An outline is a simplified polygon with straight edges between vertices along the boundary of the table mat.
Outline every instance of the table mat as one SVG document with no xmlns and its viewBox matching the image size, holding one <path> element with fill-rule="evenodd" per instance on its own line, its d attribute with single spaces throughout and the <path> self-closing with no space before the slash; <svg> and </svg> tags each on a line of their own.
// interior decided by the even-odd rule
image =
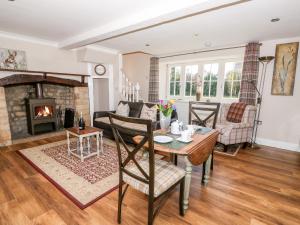
<svg viewBox="0 0 300 225">
<path fill-rule="evenodd" d="M 184 143 L 177 140 L 175 140 L 181 136 L 182 135 L 175 135 L 169 132 L 167 133 L 155 133 L 154 136 L 163 135 L 168 136 L 173 138 L 173 141 L 169 143 L 161 143 L 155 142 L 155 144 L 158 144 L 162 146 L 166 146 L 168 148 L 172 149 L 179 150 L 187 145 L 191 143 L 192 142 L 186 143 Z M 200 134 L 204 135 L 212 130 L 213 129 L 205 127 L 201 127 L 195 131 L 195 134 Z"/>
</svg>

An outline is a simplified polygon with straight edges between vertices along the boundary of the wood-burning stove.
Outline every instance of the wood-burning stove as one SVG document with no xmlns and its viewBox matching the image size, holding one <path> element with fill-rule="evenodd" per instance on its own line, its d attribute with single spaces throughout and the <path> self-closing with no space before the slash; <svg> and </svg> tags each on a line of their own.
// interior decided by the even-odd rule
<svg viewBox="0 0 300 225">
<path fill-rule="evenodd" d="M 28 128 L 29 132 L 33 135 L 40 133 L 55 131 L 57 128 L 56 104 L 54 98 L 44 98 L 43 95 L 42 83 L 37 83 L 36 86 L 36 98 L 27 98 L 26 101 L 27 118 L 28 124 Z"/>
</svg>

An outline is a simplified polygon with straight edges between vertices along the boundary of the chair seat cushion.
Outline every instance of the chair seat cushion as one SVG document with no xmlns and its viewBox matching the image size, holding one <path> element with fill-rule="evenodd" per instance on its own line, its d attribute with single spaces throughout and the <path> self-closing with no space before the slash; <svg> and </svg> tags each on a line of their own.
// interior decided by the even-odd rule
<svg viewBox="0 0 300 225">
<path fill-rule="evenodd" d="M 158 197 L 161 194 L 167 190 L 173 185 L 185 176 L 185 171 L 182 169 L 168 162 L 162 160 L 156 159 L 155 162 L 155 170 L 154 175 L 155 173 L 154 190 L 154 197 Z M 128 184 L 134 188 L 148 195 L 149 193 L 149 185 L 129 176 L 125 173 L 123 173 L 123 180 Z M 144 177 L 140 171 L 135 164 L 131 164 L 125 168 L 132 173 L 137 175 L 141 177 Z M 139 164 L 148 175 L 149 173 L 149 160 L 139 160 Z"/>
</svg>

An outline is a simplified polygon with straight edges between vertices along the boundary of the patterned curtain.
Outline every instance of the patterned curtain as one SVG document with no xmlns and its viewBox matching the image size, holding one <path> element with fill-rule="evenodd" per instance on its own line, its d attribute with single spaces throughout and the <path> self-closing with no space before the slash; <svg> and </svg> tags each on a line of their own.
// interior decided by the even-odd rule
<svg viewBox="0 0 300 225">
<path fill-rule="evenodd" d="M 159 100 L 159 58 L 155 57 L 151 57 L 150 60 L 150 67 L 149 84 L 149 88 L 148 101 L 151 102 L 158 102 Z"/>
<path fill-rule="evenodd" d="M 243 64 L 242 79 L 241 84 L 240 97 L 239 101 L 247 104 L 254 105 L 255 105 L 256 99 L 256 90 L 253 84 L 257 84 L 258 75 L 259 71 L 259 63 L 258 59 L 260 54 L 260 47 L 259 43 L 248 43 L 245 50 L 244 60 Z"/>
</svg>

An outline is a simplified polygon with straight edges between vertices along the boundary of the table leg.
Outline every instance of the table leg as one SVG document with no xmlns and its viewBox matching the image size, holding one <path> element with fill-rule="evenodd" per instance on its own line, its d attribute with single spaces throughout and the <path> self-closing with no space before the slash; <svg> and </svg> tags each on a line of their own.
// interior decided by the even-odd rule
<svg viewBox="0 0 300 225">
<path fill-rule="evenodd" d="M 97 152 L 97 156 L 99 156 L 99 134 L 96 134 L 96 140 Z M 102 149 L 101 148 L 101 150 L 102 150 Z"/>
<path fill-rule="evenodd" d="M 90 137 L 87 137 L 87 146 L 89 156 L 90 154 L 90 147 L 91 149 L 90 141 Z"/>
<path fill-rule="evenodd" d="M 68 155 L 69 157 L 71 153 L 70 146 L 70 135 L 68 131 L 66 132 L 67 134 L 67 141 L 68 151 Z"/>
<path fill-rule="evenodd" d="M 191 181 L 192 165 L 187 156 L 185 156 L 185 181 L 184 198 L 184 211 L 188 210 L 189 200 L 190 187 Z"/>
<path fill-rule="evenodd" d="M 81 162 L 83 162 L 83 144 L 82 141 L 83 143 L 83 138 L 81 137 L 79 137 L 80 147 L 80 154 Z"/>
<path fill-rule="evenodd" d="M 100 139 L 101 149 L 101 153 L 105 152 L 104 151 L 103 147 L 104 149 L 103 144 L 103 132 L 101 132 L 100 135 Z"/>
<path fill-rule="evenodd" d="M 76 147 L 77 151 L 77 154 L 80 155 L 80 139 L 78 136 L 77 141 L 77 149 Z"/>
<path fill-rule="evenodd" d="M 205 163 L 205 167 L 203 168 L 204 170 L 203 172 L 204 174 L 202 182 L 205 186 L 207 185 L 209 180 L 210 174 L 211 164 L 212 156 L 211 154 Z"/>
</svg>

